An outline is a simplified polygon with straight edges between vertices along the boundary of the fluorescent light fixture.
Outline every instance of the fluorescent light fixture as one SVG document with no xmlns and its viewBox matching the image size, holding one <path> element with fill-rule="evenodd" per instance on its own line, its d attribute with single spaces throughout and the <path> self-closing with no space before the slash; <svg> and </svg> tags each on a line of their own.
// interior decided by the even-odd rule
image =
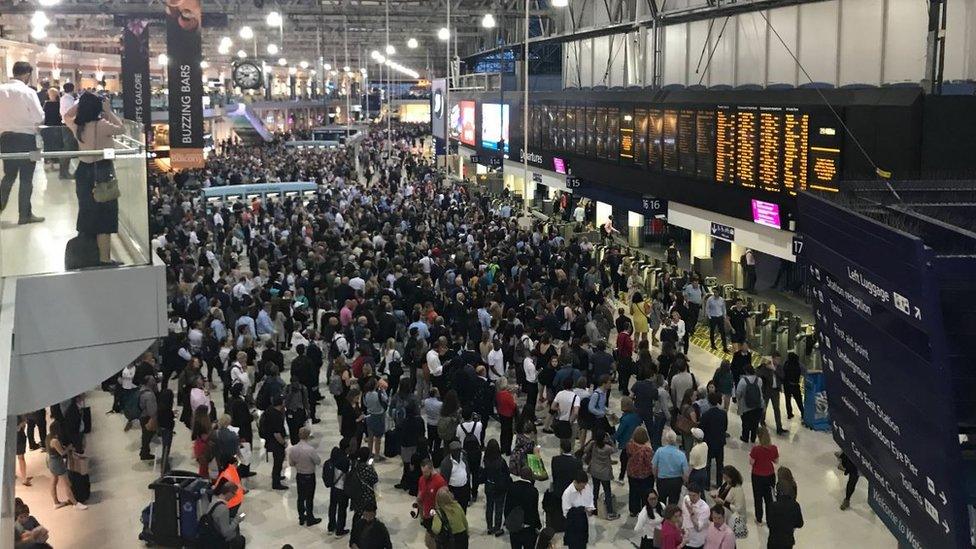
<svg viewBox="0 0 976 549">
<path fill-rule="evenodd" d="M 345 72 L 349 72 L 350 71 L 350 67 L 347 65 L 343 67 L 343 71 Z"/>
<path fill-rule="evenodd" d="M 225 45 L 221 44 L 223 45 L 218 46 L 218 53 L 222 55 L 228 55 L 230 51 L 230 46 Z"/>
<path fill-rule="evenodd" d="M 102 82 L 104 80 L 104 76 L 105 76 L 104 72 L 100 70 L 99 70 L 94 73 L 95 80 L 98 82 Z"/>
<path fill-rule="evenodd" d="M 410 49 L 416 49 L 419 45 L 418 41 L 414 38 L 410 38 L 407 42 L 407 47 Z"/>
<path fill-rule="evenodd" d="M 253 38 L 254 34 L 253 29 L 249 26 L 244 26 L 240 29 L 239 34 L 240 38 L 245 40 L 249 40 Z"/>
<path fill-rule="evenodd" d="M 332 68 L 331 64 L 327 63 L 326 62 L 323 66 L 323 68 L 325 71 L 329 71 L 333 69 Z"/>
<path fill-rule="evenodd" d="M 379 58 L 381 55 L 378 50 L 372 50 L 370 54 L 371 58 L 375 60 Z"/>
<path fill-rule="evenodd" d="M 274 27 L 278 27 L 282 26 L 283 21 L 280 13 L 276 11 L 271 11 L 266 18 L 266 22 L 268 26 Z"/>
<path fill-rule="evenodd" d="M 31 38 L 37 40 L 41 40 L 47 37 L 47 31 L 42 27 L 34 27 L 30 34 Z"/>
<path fill-rule="evenodd" d="M 39 0 L 38 2 L 41 6 L 45 7 L 49 7 L 60 3 L 60 0 Z"/>
<path fill-rule="evenodd" d="M 483 17 L 481 23 L 482 27 L 488 29 L 494 28 L 496 26 L 496 22 L 494 16 L 490 13 L 486 13 Z"/>
<path fill-rule="evenodd" d="M 221 46 L 225 46 L 229 48 L 229 47 L 233 45 L 233 43 L 230 37 L 228 36 L 223 36 L 220 41 L 219 44 Z"/>
<path fill-rule="evenodd" d="M 241 59 L 245 59 L 247 57 L 247 53 L 243 50 L 238 50 L 237 53 L 237 57 Z"/>
<path fill-rule="evenodd" d="M 560 8 L 567 7 L 568 5 L 568 0 L 552 0 L 551 5 L 554 7 Z"/>
<path fill-rule="evenodd" d="M 202 60 L 200 63 L 200 65 L 201 69 L 205 69 L 209 68 L 209 64 L 206 60 Z"/>
<path fill-rule="evenodd" d="M 290 67 L 288 71 L 289 75 L 293 75 L 297 74 L 297 68 L 295 67 Z"/>
<path fill-rule="evenodd" d="M 267 46 L 267 53 L 270 55 L 275 55 L 279 53 L 279 48 L 276 44 L 270 43 Z"/>
</svg>

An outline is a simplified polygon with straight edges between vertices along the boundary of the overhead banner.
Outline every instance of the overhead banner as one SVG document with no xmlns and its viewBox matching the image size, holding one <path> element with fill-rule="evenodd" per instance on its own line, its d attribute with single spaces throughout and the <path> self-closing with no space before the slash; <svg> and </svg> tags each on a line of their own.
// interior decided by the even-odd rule
<svg viewBox="0 0 976 549">
<path fill-rule="evenodd" d="M 200 168 L 204 166 L 203 150 L 204 142 L 203 107 L 202 103 L 203 91 L 201 62 L 202 58 L 201 41 L 201 25 L 202 17 L 201 0 L 184 0 L 176 6 L 167 1 L 167 33 L 169 108 L 170 163 L 173 169 Z"/>
<path fill-rule="evenodd" d="M 127 119 L 142 123 L 146 136 L 151 132 L 151 100 L 149 50 L 149 35 L 148 22 L 142 19 L 129 21 L 126 25 L 123 32 L 122 67 L 123 117 Z"/>
<path fill-rule="evenodd" d="M 445 103 L 446 85 L 445 79 L 434 79 L 431 85 L 432 89 L 431 102 L 431 114 L 432 132 L 434 136 L 441 139 L 445 139 L 445 121 L 446 107 Z"/>
</svg>

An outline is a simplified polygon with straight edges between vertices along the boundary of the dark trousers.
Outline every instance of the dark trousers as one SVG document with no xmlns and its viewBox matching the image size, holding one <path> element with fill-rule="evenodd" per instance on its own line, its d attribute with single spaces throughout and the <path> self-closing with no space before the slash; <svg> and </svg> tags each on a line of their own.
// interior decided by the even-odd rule
<svg viewBox="0 0 976 549">
<path fill-rule="evenodd" d="M 633 361 L 629 359 L 625 359 L 624 361 L 620 361 L 618 368 L 618 387 L 620 392 L 625 396 L 629 396 L 629 387 L 631 378 L 633 374 Z"/>
<path fill-rule="evenodd" d="M 613 499 L 611 488 L 611 482 L 608 480 L 600 480 L 595 477 L 592 477 L 593 497 L 594 505 L 596 505 L 599 499 L 601 484 L 604 490 L 606 513 L 609 515 L 614 514 Z"/>
<path fill-rule="evenodd" d="M 466 511 L 469 505 L 471 496 L 471 487 L 467 484 L 459 487 L 449 486 L 449 490 L 454 496 L 458 504 Z"/>
<path fill-rule="evenodd" d="M 723 349 L 727 348 L 727 335 L 725 327 L 725 316 L 720 316 L 718 317 L 709 317 L 708 321 L 709 325 L 709 333 L 711 348 L 715 350 L 715 331 L 717 329 L 721 336 L 722 344 Z"/>
<path fill-rule="evenodd" d="M 721 482 L 722 476 L 722 470 L 724 467 L 724 445 L 709 445 L 708 452 L 706 470 L 707 477 L 709 481 L 709 485 L 711 485 L 711 470 L 712 462 L 715 461 L 715 484 L 717 487 Z"/>
<path fill-rule="evenodd" d="M 797 405 L 797 413 L 802 415 L 803 407 L 804 407 L 799 384 L 786 384 L 783 389 L 785 396 L 785 401 L 788 419 L 792 419 L 794 415 L 792 404 L 794 400 Z"/>
<path fill-rule="evenodd" d="M 525 391 L 526 389 L 526 399 L 524 409 L 530 414 L 532 419 L 535 419 L 535 410 L 538 399 L 539 390 L 539 386 L 537 382 L 526 382 Z"/>
<path fill-rule="evenodd" d="M 653 477 L 642 479 L 628 476 L 629 485 L 628 504 L 630 514 L 637 515 L 644 506 L 648 494 L 652 487 Z"/>
<path fill-rule="evenodd" d="M 151 455 L 149 449 L 150 443 L 153 437 L 154 433 L 146 428 L 149 418 L 143 416 L 140 420 L 141 433 L 140 454 L 140 458 L 145 459 Z"/>
<path fill-rule="evenodd" d="M 299 431 L 301 427 L 303 427 L 307 419 L 306 411 L 302 410 L 299 410 L 295 412 L 289 412 L 286 416 L 286 420 L 288 424 L 290 441 L 292 445 L 296 445 L 299 441 Z"/>
<path fill-rule="evenodd" d="M 751 293 L 754 293 L 756 285 L 757 278 L 756 269 L 756 265 L 744 265 L 745 283 L 745 290 Z"/>
<path fill-rule="evenodd" d="M 530 527 L 522 530 L 522 531 L 510 534 L 511 549 L 535 549 L 537 534 L 535 528 Z"/>
<path fill-rule="evenodd" d="M 762 522 L 764 515 L 764 509 L 768 509 L 773 501 L 773 491 L 775 484 L 775 475 L 764 476 L 751 474 L 753 496 L 755 507 L 755 516 L 757 521 Z"/>
<path fill-rule="evenodd" d="M 618 478 L 621 482 L 626 476 L 627 465 L 629 461 L 629 455 L 626 451 L 626 448 L 622 448 L 620 452 L 620 472 Z"/>
<path fill-rule="evenodd" d="M 44 446 L 47 434 L 47 418 L 46 409 L 42 408 L 27 416 L 27 424 L 26 431 L 29 447 L 33 449 Z M 35 428 L 38 433 L 38 439 L 35 443 L 34 434 Z"/>
<path fill-rule="evenodd" d="M 659 495 L 659 501 L 665 505 L 673 504 L 677 505 L 679 501 L 683 485 L 683 479 L 680 477 L 657 479 L 657 491 Z"/>
<path fill-rule="evenodd" d="M 11 193 L 14 180 L 19 178 L 18 214 L 20 220 L 24 220 L 32 216 L 31 199 L 33 188 L 32 180 L 36 163 L 26 158 L 25 160 L 3 160 L 4 175 L 0 181 L 0 211 L 6 207 Z M 36 136 L 32 134 L 6 132 L 0 135 L 0 153 L 15 153 L 30 152 L 36 150 Z"/>
<path fill-rule="evenodd" d="M 427 433 L 428 449 L 431 455 L 435 453 L 440 446 L 441 442 L 437 429 L 436 425 L 427 424 Z"/>
<path fill-rule="evenodd" d="M 172 443 L 174 433 L 173 429 L 164 429 L 160 428 L 159 432 L 161 440 L 161 445 L 160 468 L 162 473 L 165 473 L 169 471 L 169 459 Z M 240 467 L 241 471 L 243 472 L 244 465 Z"/>
<path fill-rule="evenodd" d="M 780 394 L 781 392 L 778 388 L 770 391 L 765 401 L 763 409 L 762 418 L 764 424 L 766 420 L 766 410 L 768 407 L 772 407 L 776 430 L 778 431 L 782 430 L 782 421 L 780 407 Z"/>
<path fill-rule="evenodd" d="M 852 496 L 856 488 L 859 478 L 859 472 L 856 469 L 848 471 L 848 479 L 846 484 L 845 493 L 845 500 L 849 500 Z"/>
<path fill-rule="evenodd" d="M 513 435 L 513 417 L 499 417 L 501 428 L 500 440 L 501 452 L 506 455 L 511 454 Z"/>
<path fill-rule="evenodd" d="M 266 440 L 266 450 L 272 454 L 272 472 L 271 474 L 272 486 L 277 486 L 281 485 L 281 476 L 285 454 L 285 450 L 284 446 L 273 440 Z"/>
<path fill-rule="evenodd" d="M 333 532 L 341 531 L 346 529 L 347 513 L 348 505 L 349 501 L 343 490 L 333 487 L 330 491 L 329 513 L 328 524 L 328 531 Z"/>
<path fill-rule="evenodd" d="M 742 422 L 742 432 L 741 441 L 753 443 L 757 440 L 758 428 L 762 415 L 762 409 L 757 408 L 743 413 L 741 418 Z"/>
<path fill-rule="evenodd" d="M 662 413 L 655 413 L 649 429 L 650 441 L 654 449 L 661 447 L 664 428 L 667 423 L 667 417 Z"/>
<path fill-rule="evenodd" d="M 504 507 L 506 495 L 503 491 L 496 494 L 486 494 L 486 523 L 489 531 L 502 528 L 504 523 Z"/>
<path fill-rule="evenodd" d="M 298 516 L 300 521 L 314 518 L 313 506 L 316 484 L 316 478 L 314 474 L 296 474 Z"/>
</svg>

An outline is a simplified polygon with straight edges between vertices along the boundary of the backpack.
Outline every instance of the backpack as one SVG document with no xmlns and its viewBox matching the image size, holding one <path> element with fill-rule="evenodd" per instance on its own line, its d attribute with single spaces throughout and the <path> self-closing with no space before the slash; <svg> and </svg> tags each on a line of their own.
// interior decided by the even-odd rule
<svg viewBox="0 0 976 549">
<path fill-rule="evenodd" d="M 589 410 L 590 397 L 586 397 L 580 401 L 580 405 L 577 420 L 582 428 L 587 429 L 592 429 L 595 421 L 595 418 Z"/>
<path fill-rule="evenodd" d="M 282 388 L 276 383 L 271 383 L 274 378 L 270 378 L 264 382 L 255 400 L 255 405 L 259 410 L 263 411 L 270 407 L 271 402 L 274 397 L 282 395 Z M 272 395 L 272 390 L 277 388 L 277 393 Z"/>
<path fill-rule="evenodd" d="M 141 390 L 131 395 L 125 403 L 123 410 L 125 418 L 130 421 L 137 419 L 141 416 L 140 398 Z"/>
<path fill-rule="evenodd" d="M 258 433 L 261 438 L 267 440 L 273 438 L 270 429 L 270 425 L 268 425 L 267 414 L 262 414 L 259 419 L 258 424 Z"/>
<path fill-rule="evenodd" d="M 328 388 L 330 394 L 337 397 L 342 395 L 344 387 L 344 384 L 341 375 L 337 373 L 333 373 L 329 379 Z"/>
<path fill-rule="evenodd" d="M 468 457 L 469 462 L 475 465 L 480 465 L 482 448 L 480 440 L 473 434 L 475 429 L 473 427 L 470 432 L 464 429 L 462 424 L 461 429 L 464 434 L 464 437 L 462 443 L 462 449 Z"/>
<path fill-rule="evenodd" d="M 450 415 L 452 416 L 443 416 L 438 420 L 437 429 L 438 435 L 442 442 L 445 446 L 456 438 L 457 420 L 456 416 Z"/>
<path fill-rule="evenodd" d="M 329 350 L 330 358 L 335 358 L 341 355 L 345 356 L 347 359 L 352 358 L 354 351 L 353 346 L 349 344 L 348 340 L 343 333 L 336 333 L 331 340 Z M 344 353 L 341 352 L 337 344 L 338 339 L 346 340 L 347 351 Z"/>
<path fill-rule="evenodd" d="M 436 549 L 455 549 L 454 537 L 447 516 L 439 510 L 435 509 L 435 511 L 441 523 L 441 528 L 439 533 L 435 537 Z"/>
<path fill-rule="evenodd" d="M 750 381 L 745 378 L 746 384 L 743 396 L 743 404 L 750 409 L 757 409 L 762 407 L 762 392 L 757 380 Z"/>
<path fill-rule="evenodd" d="M 285 398 L 285 409 L 290 412 L 295 412 L 304 409 L 304 400 L 301 386 L 295 386 L 294 384 L 290 384 L 287 388 Z"/>
<path fill-rule="evenodd" d="M 323 464 L 322 469 L 322 476 L 324 485 L 328 488 L 333 488 L 335 485 L 335 475 L 336 469 L 334 464 L 331 459 L 327 459 Z"/>
<path fill-rule="evenodd" d="M 224 504 L 219 503 L 207 511 L 199 520 L 197 526 L 197 538 L 193 546 L 200 549 L 209 549 L 230 547 L 217 527 L 213 520 L 212 514 L 217 505 Z"/>
<path fill-rule="evenodd" d="M 351 469 L 349 473 L 346 476 L 343 490 L 345 494 L 353 504 L 354 508 L 358 506 L 363 495 L 364 489 L 363 483 L 354 469 Z"/>
</svg>

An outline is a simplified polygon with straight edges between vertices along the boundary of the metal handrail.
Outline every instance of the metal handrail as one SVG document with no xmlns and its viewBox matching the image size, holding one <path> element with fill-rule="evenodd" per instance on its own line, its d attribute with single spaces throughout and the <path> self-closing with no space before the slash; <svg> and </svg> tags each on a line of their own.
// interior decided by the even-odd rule
<svg viewBox="0 0 976 549">
<path fill-rule="evenodd" d="M 83 157 L 100 157 L 104 159 L 125 158 L 146 155 L 144 150 L 141 146 L 140 148 L 110 149 L 104 149 L 80 151 L 51 151 L 45 152 L 38 150 L 28 152 L 8 153 L 0 153 L 0 160 L 29 160 L 35 162 L 45 159 L 67 159 Z"/>
</svg>

